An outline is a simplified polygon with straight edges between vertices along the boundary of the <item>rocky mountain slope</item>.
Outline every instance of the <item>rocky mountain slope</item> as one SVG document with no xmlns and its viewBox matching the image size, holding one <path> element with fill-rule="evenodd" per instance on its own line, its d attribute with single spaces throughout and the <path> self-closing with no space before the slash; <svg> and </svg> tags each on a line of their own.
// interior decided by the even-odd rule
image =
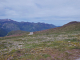
<svg viewBox="0 0 80 60">
<path fill-rule="evenodd" d="M 25 22 L 19 22 L 9 19 L 0 19 L 0 28 L 6 30 L 7 32 L 7 33 L 11 31 L 19 30 L 31 32 L 45 30 L 46 29 L 55 28 L 57 26 L 50 24 L 41 23 L 37 23 Z M 6 35 L 4 34 L 3 32 L 4 36 Z"/>
<path fill-rule="evenodd" d="M 7 35 L 7 31 L 5 29 L 1 28 L 0 29 L 0 37 L 2 37 L 6 35 Z"/>
</svg>

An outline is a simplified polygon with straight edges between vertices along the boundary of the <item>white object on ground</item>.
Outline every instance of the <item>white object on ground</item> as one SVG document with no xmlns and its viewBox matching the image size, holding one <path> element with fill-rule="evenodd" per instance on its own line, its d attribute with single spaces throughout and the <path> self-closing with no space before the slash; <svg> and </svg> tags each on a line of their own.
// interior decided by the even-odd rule
<svg viewBox="0 0 80 60">
<path fill-rule="evenodd" d="M 33 32 L 31 32 L 27 35 L 33 35 Z"/>
</svg>

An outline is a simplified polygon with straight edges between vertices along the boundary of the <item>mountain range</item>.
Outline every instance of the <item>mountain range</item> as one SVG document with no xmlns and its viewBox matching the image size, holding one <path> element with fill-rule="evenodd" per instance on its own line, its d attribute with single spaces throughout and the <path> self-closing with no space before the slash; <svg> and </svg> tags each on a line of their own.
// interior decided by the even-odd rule
<svg viewBox="0 0 80 60">
<path fill-rule="evenodd" d="M 43 34 L 41 35 L 47 34 L 45 35 L 51 34 L 55 34 L 59 33 L 63 34 L 64 32 L 69 33 L 70 32 L 71 33 L 77 31 L 77 32 L 80 31 L 80 22 L 75 21 L 71 21 L 73 22 L 70 22 L 62 26 L 49 29 L 42 30 L 40 31 L 36 31 L 32 33 L 36 34 L 40 34 L 38 35 Z M 17 30 L 19 31 L 12 31 L 7 34 L 7 36 L 14 36 L 18 35 L 16 36 L 23 35 L 24 33 L 28 34 L 27 33 L 29 34 L 29 32 L 25 32 L 21 31 Z"/>
<path fill-rule="evenodd" d="M 7 33 L 11 32 L 9 31 L 14 31 L 19 30 L 31 32 L 39 31 L 49 29 L 57 27 L 58 26 L 56 26 L 52 24 L 40 23 L 41 22 L 36 23 L 32 22 L 19 22 L 9 19 L 0 19 L 0 35 L 1 37 L 7 35 Z M 4 32 L 4 33 L 3 34 L 3 32 Z"/>
</svg>

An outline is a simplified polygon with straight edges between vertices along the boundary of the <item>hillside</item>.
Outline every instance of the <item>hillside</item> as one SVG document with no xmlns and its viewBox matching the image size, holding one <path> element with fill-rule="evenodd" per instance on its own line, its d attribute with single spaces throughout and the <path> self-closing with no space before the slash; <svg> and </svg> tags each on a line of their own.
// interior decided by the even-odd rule
<svg viewBox="0 0 80 60">
<path fill-rule="evenodd" d="M 0 37 L 2 37 L 6 35 L 7 35 L 7 31 L 5 29 L 1 28 L 0 29 Z"/>
<path fill-rule="evenodd" d="M 24 34 L 29 34 L 29 32 L 18 30 L 14 31 L 12 31 L 8 33 L 6 37 L 17 36 L 26 35 Z"/>
<path fill-rule="evenodd" d="M 8 34 L 9 36 L 4 37 L 0 37 L 0 60 L 77 60 L 77 59 L 79 60 L 80 56 L 80 29 L 79 25 L 80 27 L 80 22 L 71 22 L 69 23 L 64 25 L 64 26 L 56 28 L 49 29 L 36 32 L 35 31 L 33 35 L 29 35 L 28 31 L 27 33 L 19 30 L 17 31 L 13 31 Z"/>
<path fill-rule="evenodd" d="M 38 34 L 36 33 L 41 34 L 42 34 L 45 33 L 43 34 L 47 33 L 51 33 L 49 32 L 54 33 L 68 32 L 79 31 L 80 31 L 80 22 L 75 21 L 71 21 L 73 22 L 70 22 L 60 27 L 58 27 L 50 29 L 39 31 L 33 33 Z"/>
<path fill-rule="evenodd" d="M 45 30 L 46 29 L 55 28 L 56 26 L 51 24 L 39 23 L 26 22 L 19 22 L 9 19 L 0 19 L 0 28 L 6 30 L 7 32 L 7 33 L 11 31 L 14 31 L 19 30 L 31 32 Z"/>
</svg>

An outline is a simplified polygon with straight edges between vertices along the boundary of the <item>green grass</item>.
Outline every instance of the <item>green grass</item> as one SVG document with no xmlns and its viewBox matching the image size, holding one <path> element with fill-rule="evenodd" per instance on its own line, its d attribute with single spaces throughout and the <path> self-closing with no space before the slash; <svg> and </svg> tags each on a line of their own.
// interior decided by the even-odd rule
<svg viewBox="0 0 80 60">
<path fill-rule="evenodd" d="M 6 59 L 11 58 L 13 60 L 29 60 L 27 59 L 32 60 L 41 60 L 39 59 L 46 60 L 50 60 L 48 59 L 53 60 L 74 60 L 80 57 L 79 54 L 80 56 L 80 27 L 79 29 L 80 24 L 77 24 L 77 26 L 74 25 L 64 26 L 60 28 L 55 29 L 51 29 L 45 32 L 43 32 L 45 31 L 39 32 L 31 36 L 27 35 L 29 34 L 27 33 L 21 36 L 17 36 L 5 37 L 1 37 L 0 40 L 0 51 L 1 49 L 0 53 L 1 52 L 0 56 L 0 60 L 8 60 Z M 5 50 L 6 49 L 8 50 Z"/>
<path fill-rule="evenodd" d="M 4 44 L 0 44 L 0 49 L 3 49 L 8 47 Z"/>
<path fill-rule="evenodd" d="M 50 55 L 48 54 L 43 54 L 42 56 L 45 58 L 50 57 Z"/>
<path fill-rule="evenodd" d="M 5 50 L 4 52 L 3 50 L 2 55 L 0 55 L 1 60 L 6 60 L 6 58 L 8 58 L 12 57 L 12 60 L 28 60 L 26 59 L 34 60 L 38 60 L 43 59 L 45 60 L 49 58 L 49 59 L 56 60 L 64 60 L 68 59 L 66 60 L 71 60 L 71 57 L 75 57 L 77 58 L 80 53 L 79 54 L 80 50 L 79 52 L 80 46 L 80 43 L 79 38 L 80 40 L 79 35 L 80 37 L 79 32 L 80 31 L 75 32 L 76 31 L 72 32 L 66 32 L 62 33 L 64 32 L 58 33 L 53 33 L 55 34 L 51 33 L 41 34 L 37 34 L 30 36 L 27 35 L 15 37 L 6 37 L 0 38 L 1 43 L 0 44 L 0 49 L 4 50 L 6 49 L 10 51 L 7 51 L 7 54 Z M 19 46 L 22 45 L 22 49 L 21 49 L 16 46 Z M 66 53 L 66 51 L 70 51 L 70 55 L 69 53 Z M 54 57 L 53 59 L 51 55 L 55 56 Z M 73 50 L 77 49 L 76 50 L 76 51 Z M 76 52 L 77 50 L 78 52 Z M 73 53 L 74 51 L 74 55 Z M 15 48 L 16 47 L 18 48 Z"/>
</svg>

